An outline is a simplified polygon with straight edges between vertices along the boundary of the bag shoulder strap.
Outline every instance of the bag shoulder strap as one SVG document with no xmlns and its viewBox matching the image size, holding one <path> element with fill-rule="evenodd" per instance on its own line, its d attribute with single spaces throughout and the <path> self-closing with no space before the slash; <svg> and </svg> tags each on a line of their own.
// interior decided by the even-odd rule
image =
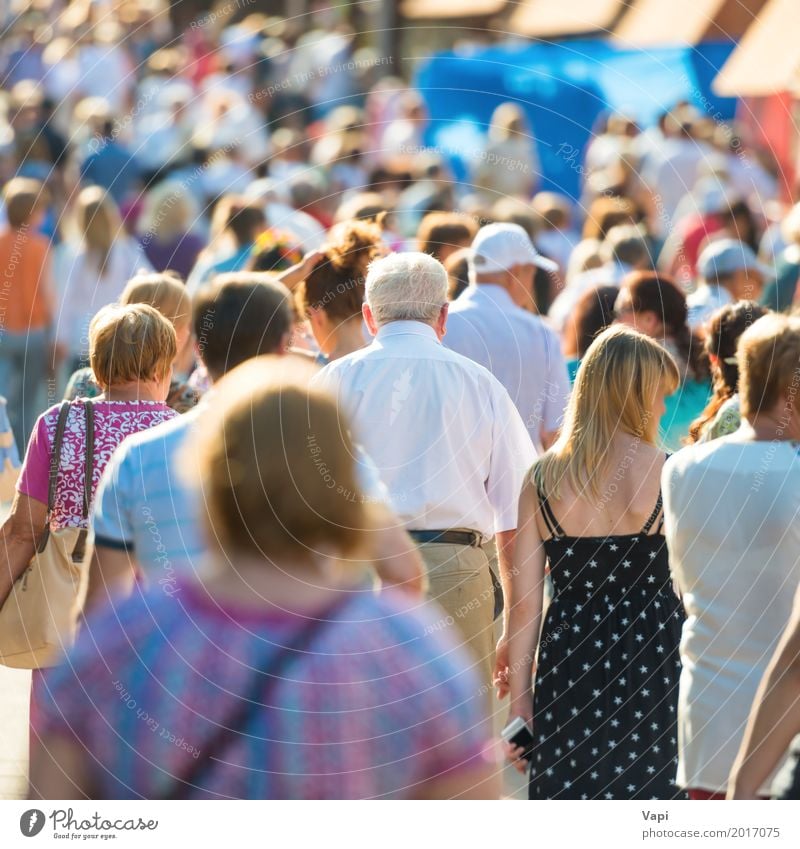
<svg viewBox="0 0 800 849">
<path fill-rule="evenodd" d="M 278 683 L 289 666 L 306 655 L 317 637 L 338 620 L 333 616 L 347 606 L 347 600 L 334 605 L 318 617 L 308 629 L 303 629 L 293 643 L 280 648 L 277 656 L 269 663 L 269 669 L 258 668 L 246 692 L 238 699 L 238 703 L 226 718 L 218 726 L 216 733 L 203 748 L 203 757 L 193 761 L 183 775 L 177 776 L 165 799 L 181 799 L 182 793 L 191 788 L 202 789 L 201 780 L 213 769 L 225 748 L 232 742 L 232 738 L 244 729 L 254 714 L 269 707 L 261 701 L 265 687 L 269 690 Z"/>
<path fill-rule="evenodd" d="M 51 450 L 48 489 L 48 523 L 49 525 L 50 515 L 54 509 L 58 475 L 60 464 L 64 435 L 71 405 L 69 401 L 64 401 L 60 407 L 54 439 Z"/>
<path fill-rule="evenodd" d="M 82 505 L 82 517 L 84 525 L 88 524 L 89 511 L 93 493 L 93 466 L 94 444 L 94 410 L 93 403 L 88 399 L 83 399 L 86 424 L 84 470 L 84 481 Z M 82 527 L 79 533 L 72 551 L 72 562 L 81 565 L 85 559 L 88 533 L 87 527 Z"/>
<path fill-rule="evenodd" d="M 91 400 L 85 399 L 84 403 L 86 422 L 85 469 L 84 490 L 83 494 L 82 517 L 84 520 L 88 519 L 92 496 L 94 441 L 94 408 Z"/>
</svg>

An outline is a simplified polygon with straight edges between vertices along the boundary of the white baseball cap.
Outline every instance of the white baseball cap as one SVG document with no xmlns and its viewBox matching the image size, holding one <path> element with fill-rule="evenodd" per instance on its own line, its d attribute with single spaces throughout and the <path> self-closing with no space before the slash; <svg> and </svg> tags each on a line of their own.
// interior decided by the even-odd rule
<svg viewBox="0 0 800 849">
<path fill-rule="evenodd" d="M 507 271 L 516 266 L 534 265 L 550 273 L 558 271 L 558 264 L 540 254 L 534 246 L 528 234 L 520 225 L 512 223 L 494 223 L 483 227 L 479 230 L 471 245 L 472 253 L 471 263 L 476 274 L 493 273 Z"/>
</svg>

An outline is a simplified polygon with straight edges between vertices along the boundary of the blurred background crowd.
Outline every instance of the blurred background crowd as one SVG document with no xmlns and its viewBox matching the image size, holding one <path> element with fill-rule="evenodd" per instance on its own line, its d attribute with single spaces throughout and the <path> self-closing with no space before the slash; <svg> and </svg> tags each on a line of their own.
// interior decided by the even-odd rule
<svg viewBox="0 0 800 849">
<path fill-rule="evenodd" d="M 555 617 L 562 588 L 545 578 L 543 545 L 552 567 L 571 538 L 542 511 L 561 485 L 553 468 L 594 480 L 613 456 L 649 494 L 643 515 L 639 488 L 607 512 L 644 542 L 667 527 L 673 570 L 699 568 L 684 512 L 659 489 L 665 455 L 750 428 L 747 444 L 800 438 L 800 416 L 794 409 L 800 331 L 795 319 L 774 316 L 800 307 L 800 206 L 795 178 L 795 76 L 800 54 L 777 33 L 797 30 L 793 0 L 705 4 L 700 21 L 687 2 L 663 21 L 664 2 L 346 2 L 240 0 L 170 5 L 160 0 L 9 0 L 0 5 L 0 378 L 3 481 L 24 465 L 13 514 L 3 529 L 7 543 L 1 602 L 27 565 L 36 539 L 14 529 L 24 501 L 29 519 L 98 534 L 91 573 L 133 587 L 130 552 L 151 568 L 163 558 L 187 574 L 205 548 L 192 487 L 167 471 L 186 432 L 198 430 L 218 535 L 252 568 L 262 540 L 247 537 L 265 509 L 257 494 L 263 469 L 277 475 L 270 496 L 287 492 L 312 450 L 296 441 L 285 469 L 248 439 L 248 392 L 258 387 L 262 431 L 283 439 L 273 414 L 284 402 L 262 362 L 218 390 L 211 386 L 254 355 L 296 353 L 360 407 L 365 445 L 338 434 L 330 398 L 310 391 L 308 374 L 288 380 L 289 411 L 300 423 L 307 397 L 341 464 L 341 480 L 393 508 L 377 530 L 366 519 L 352 531 L 379 537 L 384 584 L 412 584 L 417 595 L 433 572 L 430 534 L 456 534 L 457 558 L 479 557 L 484 599 L 503 611 L 503 592 L 540 594 Z M 443 343 L 421 359 L 460 368 L 491 402 L 463 415 L 475 432 L 424 419 L 440 407 L 458 419 L 468 403 L 442 378 L 441 403 L 424 406 L 403 437 L 385 438 L 380 417 L 391 407 L 392 422 L 409 396 L 409 372 L 363 375 L 358 369 L 412 321 Z M 644 587 L 653 632 L 644 650 L 652 652 L 668 624 L 666 657 L 650 656 L 649 665 L 672 664 L 653 716 L 672 730 L 653 738 L 663 797 L 672 796 L 677 756 L 677 666 L 706 657 L 702 634 L 679 655 L 684 608 L 671 588 L 666 542 L 637 563 L 658 587 Z M 682 764 L 682 789 L 723 796 L 758 683 L 788 618 L 798 559 L 792 542 L 777 534 L 761 545 L 780 563 L 781 599 L 761 585 L 752 609 L 776 611 L 756 642 L 762 651 L 737 682 L 739 735 L 726 741 L 721 765 L 695 750 L 698 772 Z M 484 764 L 478 698 L 470 709 L 414 739 L 409 777 L 440 797 L 452 793 L 441 777 L 455 761 Z M 480 624 L 481 701 L 493 687 L 526 702 L 542 606 L 495 648 L 492 610 Z M 341 503 L 325 522 L 297 500 L 297 551 L 271 526 L 262 542 L 290 565 L 322 540 L 352 553 Z M 459 488 L 466 452 L 485 449 L 497 464 L 468 494 L 465 512 L 431 518 Z M 43 734 L 57 733 L 61 708 L 84 713 L 61 666 L 51 695 L 39 694 Z M 62 436 L 71 457 L 89 451 L 85 473 L 63 468 L 55 505 L 47 477 Z M 518 527 L 522 559 L 539 557 L 540 587 L 519 586 L 509 563 Z M 227 463 L 256 494 L 239 517 L 217 472 Z M 240 794 L 336 795 L 336 784 L 274 788 L 267 782 Z M 385 776 L 374 785 L 349 784 L 344 795 L 403 794 L 403 777 Z M 690 529 L 730 559 L 729 518 L 717 528 Z M 681 705 L 680 720 L 707 702 L 714 711 L 731 700 L 722 687 Z M 785 446 L 771 483 L 782 496 L 797 454 Z M 124 777 L 150 797 L 167 793 L 152 771 Z M 635 385 L 641 432 L 616 426 L 634 402 L 621 397 Z M 281 602 L 293 592 L 255 568 L 252 577 Z M 554 489 L 548 494 L 527 473 L 538 451 Z M 595 533 L 594 518 L 573 539 L 615 541 L 618 524 Z M 197 682 L 181 679 L 189 703 L 218 705 Z M 194 643 L 190 628 L 162 598 L 154 608 Z M 433 453 L 454 476 L 426 474 L 417 456 Z M 97 397 L 93 468 L 84 400 Z M 392 619 L 395 604 L 381 596 L 363 616 Z M 487 769 L 461 778 L 460 793 L 479 792 Z M 532 766 L 531 796 L 557 796 Z M 433 693 L 450 706 L 467 691 L 455 678 L 452 688 Z M 229 443 L 226 421 L 210 418 L 217 399 L 238 429 Z M 461 749 L 434 746 L 437 732 L 457 738 L 467 724 Z M 435 638 L 419 650 L 441 661 L 450 645 Z M 628 703 L 623 732 L 636 742 L 639 718 Z M 402 499 L 424 490 L 431 507 L 414 512 Z M 44 793 L 68 794 L 38 763 Z M 614 777 L 606 764 L 617 797 L 645 792 Z M 431 594 L 451 613 L 459 609 L 448 587 Z M 706 457 L 699 452 L 673 464 L 676 493 L 686 464 Z M 645 434 L 647 464 L 625 460 Z M 431 450 L 431 434 L 453 439 L 450 454 Z M 72 400 L 65 436 L 58 423 L 61 398 Z M 430 669 L 440 684 L 464 664 Z M 756 795 L 778 754 L 744 792 Z M 430 622 L 409 618 L 408 627 L 430 638 Z M 396 651 L 403 635 L 385 632 L 385 651 Z M 721 469 L 731 477 L 742 464 L 726 454 Z M 413 377 L 430 389 L 438 365 Z M 251 596 L 228 575 L 234 602 Z M 782 59 L 761 73 L 770 45 Z M 516 670 L 508 655 L 531 643 Z M 104 735 L 86 722 L 86 746 Z M 553 715 L 538 703 L 535 728 Z M 230 777 L 220 773 L 207 785 L 225 789 Z M 610 591 L 622 564 L 608 562 Z M 735 628 L 726 658 L 738 659 Z M 235 675 L 216 654 L 219 676 Z M 96 660 L 81 654 L 89 678 Z M 791 425 L 778 421 L 786 401 Z"/>
<path fill-rule="evenodd" d="M 333 224 L 355 218 L 379 220 L 380 240 L 389 251 L 418 247 L 449 263 L 455 296 L 466 283 L 466 249 L 478 227 L 492 221 L 517 222 L 531 237 L 538 250 L 558 263 L 557 275 L 539 275 L 528 308 L 551 318 L 569 359 L 580 354 L 573 324 L 581 294 L 600 285 L 616 285 L 630 268 L 656 268 L 672 276 L 686 296 L 703 280 L 698 258 L 709 239 L 733 238 L 751 252 L 731 261 L 758 284 L 751 296 L 781 310 L 791 306 L 800 263 L 800 216 L 791 214 L 792 178 L 781 146 L 771 147 L 732 117 L 731 99 L 714 96 L 707 81 L 685 82 L 670 103 L 662 85 L 639 114 L 610 106 L 621 98 L 595 96 L 588 111 L 565 100 L 561 116 L 582 127 L 585 144 L 560 141 L 543 119 L 535 80 L 512 102 L 497 92 L 474 92 L 485 121 L 466 123 L 461 91 L 449 115 L 428 83 L 439 59 L 388 51 L 420 43 L 451 47 L 451 56 L 474 68 L 484 49 L 519 51 L 523 36 L 488 25 L 502 4 L 456 4 L 422 11 L 411 4 L 251 3 L 231 0 L 208 9 L 149 2 L 43 2 L 9 3 L 4 16 L 0 118 L 0 174 L 7 187 L 0 211 L 3 260 L 24 276 L 21 255 L 48 247 L 35 304 L 3 305 L 5 344 L 0 366 L 7 374 L 23 338 L 44 341 L 25 369 L 26 409 L 20 404 L 21 380 L 3 383 L 20 446 L 45 404 L 53 402 L 76 367 L 86 363 L 89 320 L 99 307 L 116 300 L 136 270 L 176 271 L 192 295 L 216 272 L 285 267 L 322 245 Z M 417 27 L 376 35 L 380 23 L 405 13 Z M 26 187 L 37 201 L 27 213 L 9 195 Z M 12 232 L 21 225 L 35 234 L 21 251 Z M 187 379 L 193 362 L 187 339 L 179 369 Z M 518 32 L 526 33 L 522 4 L 512 4 Z M 456 30 L 425 18 L 449 17 L 468 28 Z M 642 98 L 632 78 L 628 80 L 631 104 Z M 755 18 L 729 22 L 743 32 Z M 547 29 L 545 9 L 531 19 Z M 727 35 L 726 56 L 732 48 L 735 31 Z M 640 51 L 648 62 L 658 52 Z"/>
</svg>

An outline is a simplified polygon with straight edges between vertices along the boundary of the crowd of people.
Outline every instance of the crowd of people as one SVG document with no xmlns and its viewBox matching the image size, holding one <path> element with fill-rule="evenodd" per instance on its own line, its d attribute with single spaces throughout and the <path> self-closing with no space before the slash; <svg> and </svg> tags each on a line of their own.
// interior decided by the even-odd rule
<svg viewBox="0 0 800 849">
<path fill-rule="evenodd" d="M 63 530 L 80 540 L 61 555 L 81 575 L 61 658 L 32 667 L 30 793 L 41 798 L 497 798 L 504 761 L 528 776 L 530 799 L 691 799 L 800 797 L 800 592 L 800 317 L 800 207 L 781 202 L 779 174 L 734 131 L 681 102 L 646 130 L 628 115 L 605 115 L 583 155 L 581 198 L 542 191 L 533 133 L 519 104 L 499 104 L 468 180 L 455 181 L 444 153 L 426 145 L 425 100 L 335 18 L 322 10 L 305 33 L 291 21 L 233 10 L 174 32 L 160 4 L 122 4 L 111 19 L 100 4 L 74 4 L 54 22 L 34 3 L 16 20 L 2 48 L 0 260 L 0 498 L 14 497 L 0 534 L 0 661 L 15 666 L 12 650 L 36 623 L 18 623 L 26 581 Z M 499 738 L 492 721 L 506 698 L 503 720 L 523 720 L 532 742 Z"/>
</svg>

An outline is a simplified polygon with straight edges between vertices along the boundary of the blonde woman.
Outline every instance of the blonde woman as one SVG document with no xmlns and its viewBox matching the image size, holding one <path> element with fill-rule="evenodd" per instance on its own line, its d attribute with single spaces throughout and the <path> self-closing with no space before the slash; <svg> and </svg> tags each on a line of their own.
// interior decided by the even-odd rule
<svg viewBox="0 0 800 849">
<path fill-rule="evenodd" d="M 91 319 L 99 309 L 109 304 L 117 302 L 129 279 L 141 270 L 152 271 L 151 266 L 138 244 L 125 233 L 117 208 L 110 196 L 98 187 L 89 187 L 79 193 L 74 212 L 74 227 L 76 232 L 59 247 L 55 256 L 55 278 L 59 293 L 59 309 L 56 319 L 56 335 L 60 353 L 67 361 L 69 373 L 87 364 L 89 343 L 88 332 Z"/>
<path fill-rule="evenodd" d="M 662 502 L 659 479 L 666 456 L 656 447 L 658 423 L 664 409 L 664 398 L 678 386 L 679 372 L 673 359 L 658 343 L 631 329 L 614 327 L 601 334 L 591 345 L 581 363 L 560 436 L 550 450 L 534 463 L 520 497 L 519 527 L 513 563 L 508 631 L 499 644 L 496 678 L 501 695 L 510 690 L 510 715 L 532 723 L 534 743 L 530 765 L 529 798 L 592 799 L 663 799 L 676 797 L 678 649 L 683 613 L 671 585 L 662 525 Z M 543 612 L 543 578 L 548 564 L 555 591 L 539 631 Z M 506 747 L 520 772 L 527 767 L 520 748 Z M 531 694 L 531 676 L 535 667 L 537 680 Z"/>
<path fill-rule="evenodd" d="M 191 326 L 192 316 L 192 301 L 181 279 L 172 272 L 149 274 L 140 274 L 130 280 L 120 298 L 121 305 L 147 304 L 153 307 L 172 324 L 176 334 L 177 353 L 173 366 L 173 376 L 167 400 L 168 405 L 178 412 L 185 412 L 197 403 L 198 395 L 187 387 L 186 380 L 194 367 L 193 335 Z M 95 380 L 91 368 L 83 368 L 72 374 L 64 397 L 70 400 L 79 397 L 96 397 L 102 390 Z"/>
<path fill-rule="evenodd" d="M 129 306 L 110 306 L 100 311 L 92 321 L 89 334 L 91 367 L 103 394 L 92 402 L 94 415 L 91 489 L 92 494 L 113 452 L 124 438 L 172 418 L 177 414 L 164 403 L 170 382 L 172 364 L 176 351 L 176 337 L 172 325 L 150 306 L 140 304 Z M 0 530 L 0 602 L 1 606 L 17 578 L 23 573 L 35 550 L 37 540 L 48 518 L 52 527 L 88 527 L 83 510 L 85 467 L 82 459 L 86 453 L 85 398 L 71 402 L 60 459 L 52 456 L 60 404 L 53 406 L 39 417 L 30 439 L 17 486 L 17 491 L 10 515 Z M 58 471 L 54 510 L 48 517 L 48 482 L 51 462 L 56 462 Z"/>
<path fill-rule="evenodd" d="M 190 230 L 198 215 L 196 205 L 187 191 L 180 183 L 169 181 L 157 186 L 145 194 L 144 207 L 138 226 L 140 244 L 152 266 L 160 273 L 171 269 L 186 280 L 206 242 L 202 237 Z"/>
</svg>

